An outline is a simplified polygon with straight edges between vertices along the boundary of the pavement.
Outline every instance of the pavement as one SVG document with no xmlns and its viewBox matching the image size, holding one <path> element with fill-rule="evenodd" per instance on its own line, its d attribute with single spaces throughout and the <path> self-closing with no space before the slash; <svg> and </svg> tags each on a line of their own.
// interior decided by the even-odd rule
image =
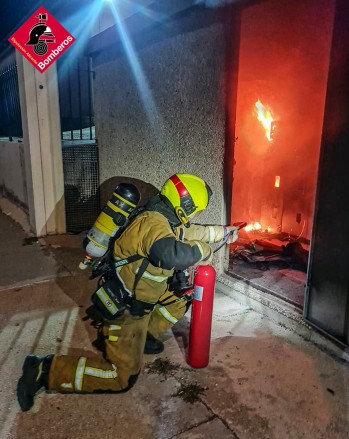
<svg viewBox="0 0 349 439">
<path fill-rule="evenodd" d="M 209 366 L 201 369 L 193 369 L 186 363 L 190 314 L 161 337 L 165 344 L 165 351 L 158 355 L 144 356 L 144 366 L 135 387 L 128 392 L 120 394 L 65 394 L 41 392 L 36 398 L 34 408 L 28 412 L 21 412 L 16 399 L 15 390 L 25 355 L 29 353 L 41 354 L 58 353 L 98 356 L 99 352 L 91 344 L 95 338 L 95 330 L 84 317 L 95 282 L 88 279 L 88 273 L 80 272 L 77 267 L 82 255 L 80 235 L 61 235 L 33 240 L 9 217 L 0 212 L 0 373 L 0 439 L 48 438 L 179 439 L 268 439 L 349 439 L 349 364 L 327 354 L 286 327 L 275 322 L 217 290 L 215 295 L 211 345 Z"/>
</svg>

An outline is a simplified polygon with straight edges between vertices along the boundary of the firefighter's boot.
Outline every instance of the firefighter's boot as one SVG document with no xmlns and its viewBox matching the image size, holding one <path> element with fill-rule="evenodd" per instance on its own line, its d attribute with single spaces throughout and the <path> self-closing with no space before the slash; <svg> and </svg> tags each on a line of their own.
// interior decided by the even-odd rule
<svg viewBox="0 0 349 439">
<path fill-rule="evenodd" d="M 18 382 L 17 389 L 17 398 L 22 411 L 27 411 L 33 406 L 35 394 L 43 387 L 48 388 L 48 375 L 53 356 L 54 355 L 43 356 L 28 355 L 24 362 L 22 375 Z"/>
<path fill-rule="evenodd" d="M 144 354 L 148 354 L 149 355 L 161 353 L 164 349 L 164 343 L 154 337 L 149 333 L 147 333 L 147 336 L 144 350 Z"/>
</svg>

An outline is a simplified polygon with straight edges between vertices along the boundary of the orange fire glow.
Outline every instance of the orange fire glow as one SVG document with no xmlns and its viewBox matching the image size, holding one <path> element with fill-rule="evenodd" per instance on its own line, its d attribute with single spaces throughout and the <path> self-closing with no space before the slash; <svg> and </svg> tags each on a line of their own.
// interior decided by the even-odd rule
<svg viewBox="0 0 349 439">
<path fill-rule="evenodd" d="M 257 118 L 261 123 L 262 124 L 265 131 L 265 134 L 268 140 L 271 142 L 273 141 L 271 134 L 272 130 L 272 123 L 273 123 L 275 119 L 273 118 L 271 110 L 266 106 L 265 107 L 259 99 L 258 100 L 255 104 L 255 112 L 257 116 Z"/>
<path fill-rule="evenodd" d="M 268 228 L 263 228 L 261 224 L 258 222 L 253 222 L 249 224 L 243 229 L 247 232 L 251 232 L 260 231 L 263 229 L 263 232 L 266 233 L 271 233 L 273 230 L 271 226 L 266 227 Z"/>
<path fill-rule="evenodd" d="M 249 224 L 244 228 L 246 232 L 252 231 L 259 230 L 262 228 L 261 224 L 257 222 L 254 222 Z"/>
</svg>

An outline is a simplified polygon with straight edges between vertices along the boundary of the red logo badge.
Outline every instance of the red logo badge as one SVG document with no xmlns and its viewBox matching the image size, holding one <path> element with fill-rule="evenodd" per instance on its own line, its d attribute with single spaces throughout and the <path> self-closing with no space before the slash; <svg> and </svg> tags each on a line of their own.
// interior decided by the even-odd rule
<svg viewBox="0 0 349 439">
<path fill-rule="evenodd" d="M 75 39 L 45 8 L 41 7 L 9 38 L 9 41 L 16 49 L 20 51 L 23 55 L 36 69 L 42 73 L 66 50 L 72 45 Z"/>
</svg>

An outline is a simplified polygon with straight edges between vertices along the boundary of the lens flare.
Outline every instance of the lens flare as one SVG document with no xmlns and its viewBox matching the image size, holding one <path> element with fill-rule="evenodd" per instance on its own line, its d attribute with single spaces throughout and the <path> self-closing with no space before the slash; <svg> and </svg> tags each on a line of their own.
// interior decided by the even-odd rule
<svg viewBox="0 0 349 439">
<path fill-rule="evenodd" d="M 161 115 L 158 113 L 155 101 L 153 97 L 145 75 L 130 38 L 127 33 L 124 23 L 121 18 L 117 8 L 116 4 L 110 2 L 109 6 L 116 22 L 116 28 L 118 32 L 131 68 L 132 73 L 136 81 L 142 101 L 144 109 L 147 115 L 149 122 L 152 127 L 154 136 L 154 140 L 159 146 L 163 146 L 164 142 L 164 127 Z"/>
</svg>

